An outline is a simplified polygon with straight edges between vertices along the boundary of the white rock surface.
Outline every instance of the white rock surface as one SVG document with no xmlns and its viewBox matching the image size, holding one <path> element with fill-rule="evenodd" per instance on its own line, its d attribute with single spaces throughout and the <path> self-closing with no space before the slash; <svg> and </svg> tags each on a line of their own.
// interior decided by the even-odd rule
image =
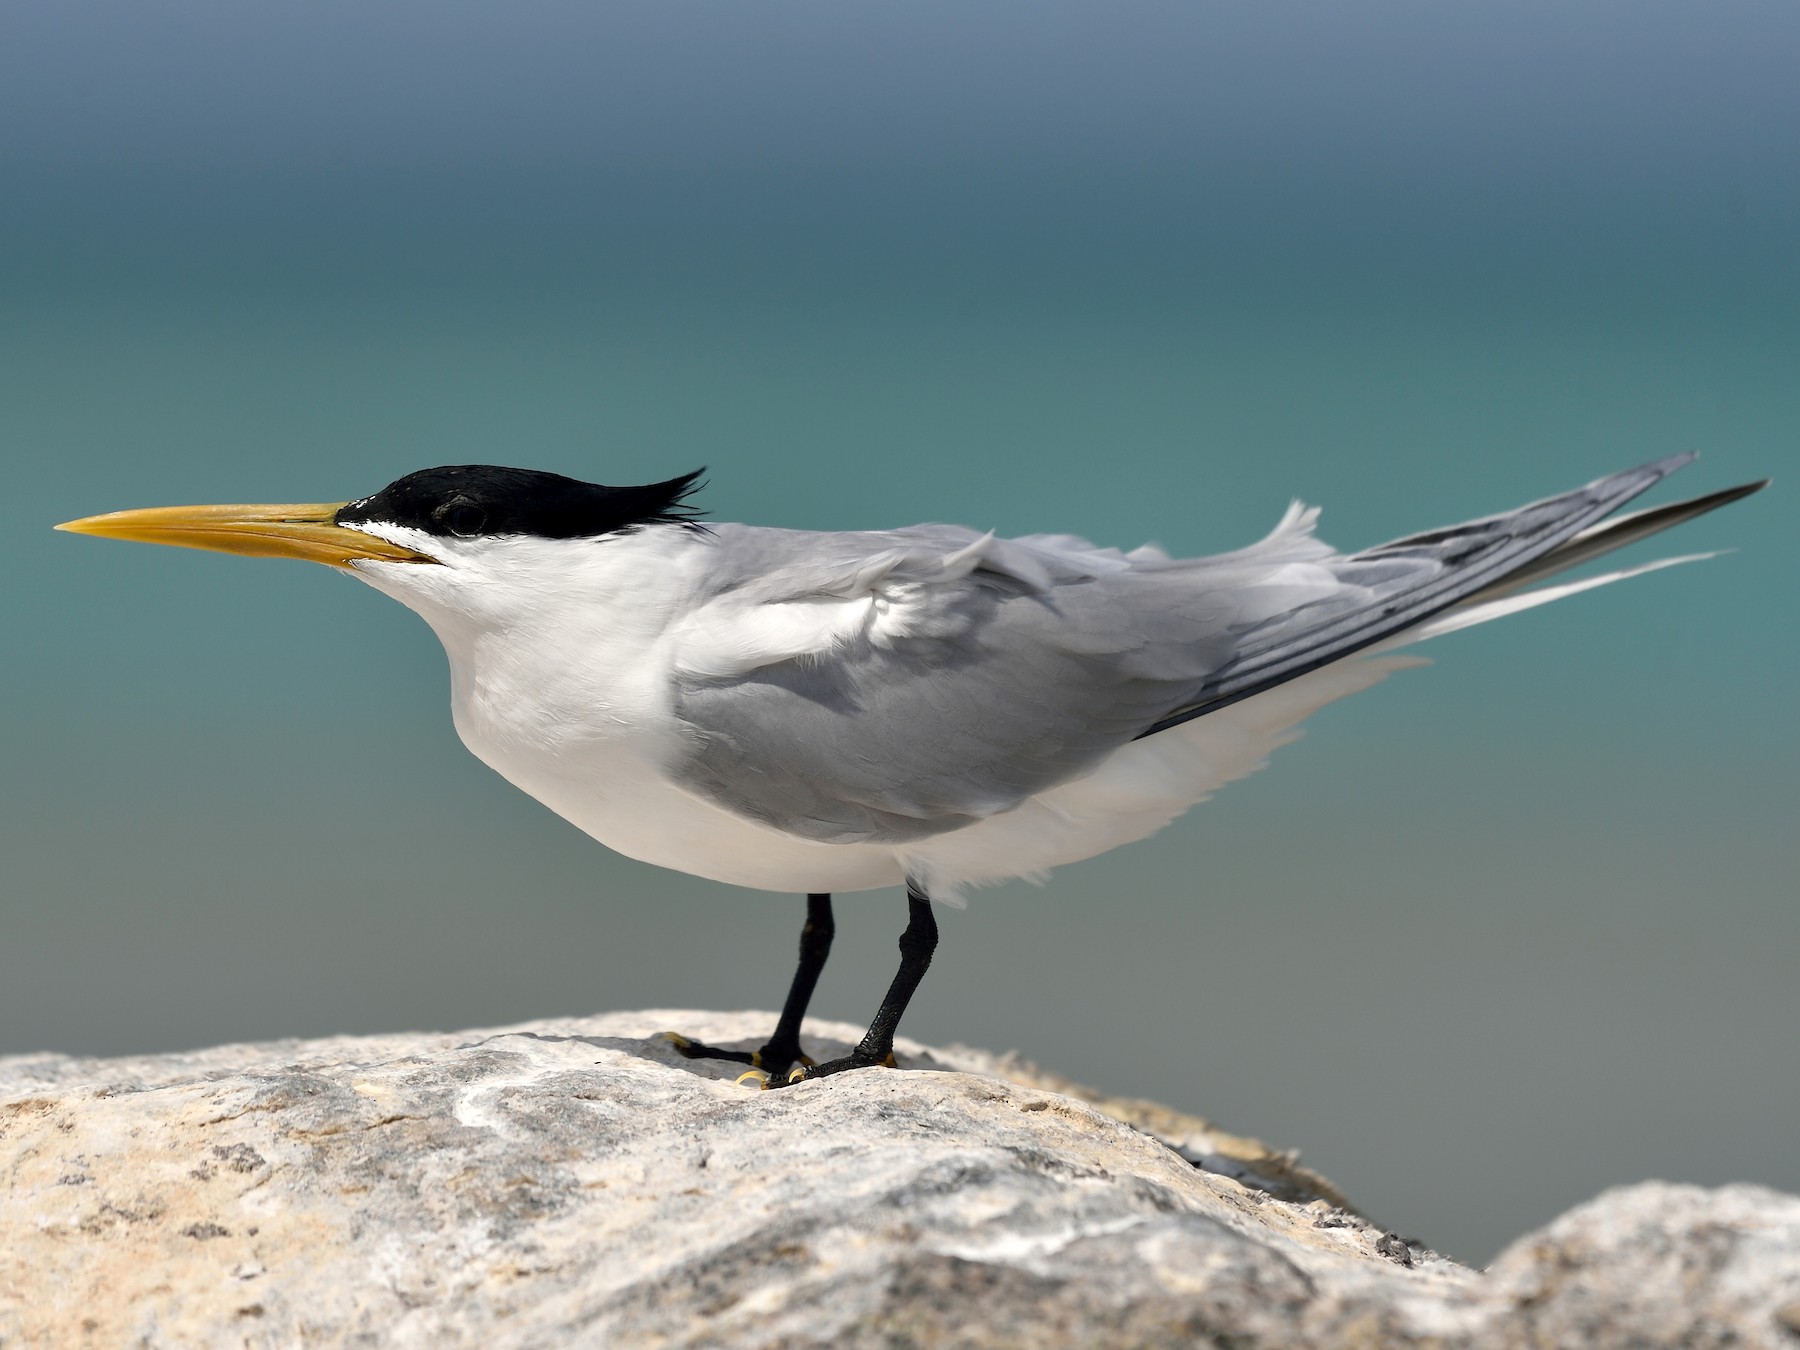
<svg viewBox="0 0 1800 1350">
<path fill-rule="evenodd" d="M 910 1072 L 868 1071 L 763 1094 L 734 1084 L 732 1065 L 681 1060 L 655 1033 L 670 1027 L 722 1044 L 758 1044 L 772 1015 L 651 1012 L 542 1023 L 496 1031 L 287 1042 L 136 1059 L 0 1058 L 0 1346 L 901 1346 L 1543 1346 L 1800 1346 L 1800 1199 L 1757 1188 L 1644 1185 L 1606 1194 L 1514 1245 L 1483 1275 L 1370 1225 L 1290 1158 L 1150 1103 L 1107 1101 L 1022 1064 L 967 1050 L 900 1046 Z M 835 1054 L 858 1030 L 812 1022 L 809 1045 Z"/>
</svg>

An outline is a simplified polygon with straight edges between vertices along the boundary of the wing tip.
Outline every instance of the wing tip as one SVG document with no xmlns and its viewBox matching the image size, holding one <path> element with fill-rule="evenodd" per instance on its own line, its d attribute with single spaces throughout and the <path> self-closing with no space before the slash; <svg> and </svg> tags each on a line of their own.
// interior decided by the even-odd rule
<svg viewBox="0 0 1800 1350">
<path fill-rule="evenodd" d="M 1763 490 L 1772 484 L 1772 477 L 1767 477 L 1723 490 L 1717 495 L 1722 499 L 1721 504 L 1732 501 L 1740 500 Z"/>
<path fill-rule="evenodd" d="M 1652 508 L 1660 510 L 1670 510 L 1682 508 L 1691 508 L 1687 518 L 1703 514 L 1751 496 L 1770 486 L 1772 478 L 1765 478 L 1714 491 L 1667 508 Z"/>
<path fill-rule="evenodd" d="M 1654 460 L 1635 468 L 1597 480 L 1596 487 L 1648 475 L 1649 480 L 1646 487 L 1660 481 L 1686 467 L 1701 456 L 1698 450 L 1686 450 Z M 1717 491 L 1694 499 L 1694 504 L 1705 503 L 1708 510 L 1748 497 L 1770 486 L 1773 478 L 1766 477 Z"/>
</svg>

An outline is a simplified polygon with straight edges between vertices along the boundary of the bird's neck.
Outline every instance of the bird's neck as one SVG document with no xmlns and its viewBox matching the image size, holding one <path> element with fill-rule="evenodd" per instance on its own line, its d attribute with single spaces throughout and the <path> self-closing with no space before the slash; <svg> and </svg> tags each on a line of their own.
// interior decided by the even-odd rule
<svg viewBox="0 0 1800 1350">
<path fill-rule="evenodd" d="M 510 779 L 536 791 L 520 779 L 577 771 L 587 777 L 600 763 L 623 758 L 665 765 L 683 753 L 683 737 L 672 711 L 668 631 L 686 610 L 701 574 L 706 549 L 704 538 L 682 528 L 653 527 L 585 548 L 546 549 L 520 561 L 518 595 L 479 609 L 418 607 L 444 644 L 451 670 L 452 704 L 457 730 L 473 752 Z"/>
</svg>

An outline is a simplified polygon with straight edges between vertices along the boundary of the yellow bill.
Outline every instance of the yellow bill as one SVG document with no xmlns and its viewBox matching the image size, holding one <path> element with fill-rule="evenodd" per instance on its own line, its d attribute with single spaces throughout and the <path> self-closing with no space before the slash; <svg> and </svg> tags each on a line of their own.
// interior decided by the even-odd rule
<svg viewBox="0 0 1800 1350">
<path fill-rule="evenodd" d="M 61 531 L 254 556 L 292 558 L 346 567 L 358 559 L 397 562 L 434 562 L 431 557 L 336 523 L 335 516 L 345 503 L 187 506 L 122 511 L 82 518 L 55 526 Z"/>
</svg>

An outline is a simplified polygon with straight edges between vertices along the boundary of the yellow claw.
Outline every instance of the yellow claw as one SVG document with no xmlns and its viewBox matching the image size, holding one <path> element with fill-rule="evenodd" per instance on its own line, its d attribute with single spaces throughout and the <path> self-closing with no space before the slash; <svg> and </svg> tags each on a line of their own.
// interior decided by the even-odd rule
<svg viewBox="0 0 1800 1350">
<path fill-rule="evenodd" d="M 754 1067 L 736 1078 L 735 1082 L 740 1085 L 749 1082 L 753 1082 L 759 1090 L 767 1090 L 770 1082 L 770 1075 L 765 1071 Z"/>
<path fill-rule="evenodd" d="M 664 1031 L 659 1034 L 661 1038 L 669 1042 L 680 1051 L 691 1048 L 692 1043 L 690 1039 L 675 1031 Z"/>
<path fill-rule="evenodd" d="M 807 1069 L 812 1066 L 812 1061 L 807 1060 L 805 1064 L 794 1068 L 790 1071 L 787 1081 L 790 1085 L 805 1080 L 807 1076 Z"/>
</svg>

